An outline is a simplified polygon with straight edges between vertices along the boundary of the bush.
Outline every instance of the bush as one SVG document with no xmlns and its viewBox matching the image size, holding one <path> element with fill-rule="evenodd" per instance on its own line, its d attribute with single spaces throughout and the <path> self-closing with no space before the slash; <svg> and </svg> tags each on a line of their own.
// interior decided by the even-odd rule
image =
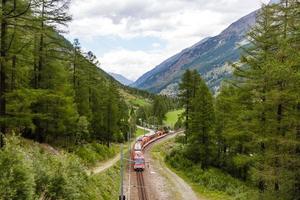
<svg viewBox="0 0 300 200">
<path fill-rule="evenodd" d="M 117 168 L 114 172 L 109 171 L 110 174 L 98 176 L 98 178 L 90 177 L 86 174 L 86 167 L 82 164 L 82 160 L 75 155 L 67 153 L 60 153 L 60 155 L 54 155 L 43 150 L 37 144 L 25 142 L 21 143 L 18 137 L 13 136 L 7 139 L 5 148 L 0 151 L 0 200 L 14 200 L 53 199 L 76 200 L 88 199 L 95 200 L 102 196 L 108 198 L 99 198 L 102 199 L 108 199 L 110 192 L 114 192 L 118 191 L 118 187 L 112 188 L 103 183 L 103 181 L 109 181 L 109 184 L 116 182 L 118 174 Z M 94 160 L 107 158 L 112 155 L 114 150 L 99 144 L 91 144 L 86 148 L 82 148 L 80 152 L 83 152 L 84 158 Z M 95 158 L 85 158 L 91 152 Z"/>
<path fill-rule="evenodd" d="M 81 158 L 85 165 L 89 166 L 93 166 L 98 162 L 100 162 L 109 158 L 115 155 L 116 153 L 115 148 L 110 148 L 105 145 L 104 145 L 97 143 L 93 143 L 91 144 L 87 144 L 80 147 L 76 150 L 75 149 L 75 154 L 79 157 Z"/>
<path fill-rule="evenodd" d="M 215 168 L 211 168 L 209 169 L 203 170 L 199 164 L 194 163 L 188 159 L 187 155 L 185 155 L 185 149 L 178 146 L 172 150 L 166 157 L 166 162 L 174 168 L 179 171 L 183 172 L 186 177 L 194 183 L 208 190 L 218 192 L 223 192 L 229 196 L 230 196 L 235 200 L 252 199 L 256 199 L 257 193 L 255 190 L 248 186 L 243 182 Z"/>
<path fill-rule="evenodd" d="M 35 189 L 35 183 L 32 165 L 32 161 L 28 158 L 25 152 L 19 146 L 19 141 L 14 137 L 7 141 L 6 140 L 6 145 L 4 149 L 0 150 L 0 199 L 8 200 L 21 199 L 27 200 L 28 199 L 34 199 Z"/>
<path fill-rule="evenodd" d="M 49 154 L 45 153 L 37 153 L 34 157 L 34 165 L 37 187 L 36 189 L 37 193 L 51 199 L 85 199 L 86 191 L 84 187 L 88 182 L 88 178 L 85 172 L 85 168 L 83 166 L 80 162 L 79 159 L 71 155 L 64 154 L 57 156 L 53 156 Z"/>
</svg>

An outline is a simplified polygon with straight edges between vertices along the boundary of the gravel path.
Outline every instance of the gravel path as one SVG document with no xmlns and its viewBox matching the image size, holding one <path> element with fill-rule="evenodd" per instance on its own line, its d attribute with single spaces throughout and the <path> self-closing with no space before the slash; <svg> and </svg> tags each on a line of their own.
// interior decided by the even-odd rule
<svg viewBox="0 0 300 200">
<path fill-rule="evenodd" d="M 145 172 L 146 185 L 149 187 L 148 192 L 151 196 L 150 200 L 160 200 L 164 199 L 169 200 L 204 200 L 197 197 L 196 195 L 189 185 L 182 179 L 165 166 L 166 165 L 158 160 L 153 158 L 151 155 L 151 149 L 153 146 L 175 137 L 175 134 L 168 136 L 159 141 L 154 144 L 146 148 L 145 155 L 146 161 L 149 161 L 147 168 Z"/>
<path fill-rule="evenodd" d="M 114 158 L 102 163 L 98 164 L 99 165 L 91 170 L 90 171 L 91 174 L 97 174 L 102 172 L 108 169 L 116 164 L 120 159 L 120 154 L 118 153 Z"/>
</svg>

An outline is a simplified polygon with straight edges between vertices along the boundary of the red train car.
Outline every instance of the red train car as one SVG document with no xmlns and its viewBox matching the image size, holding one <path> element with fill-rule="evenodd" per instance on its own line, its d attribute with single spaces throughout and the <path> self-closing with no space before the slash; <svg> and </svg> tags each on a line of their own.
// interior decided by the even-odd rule
<svg viewBox="0 0 300 200">
<path fill-rule="evenodd" d="M 133 157 L 134 164 L 133 162 L 133 167 L 135 171 L 144 171 L 145 167 L 145 159 L 143 153 L 140 151 L 135 151 L 134 154 L 134 159 Z"/>
<path fill-rule="evenodd" d="M 163 130 L 164 131 L 151 132 L 143 136 L 139 137 L 134 145 L 134 148 L 132 153 L 133 167 L 135 171 L 144 171 L 145 169 L 145 160 L 142 150 L 143 152 L 144 147 L 152 141 L 153 141 L 159 137 L 163 136 L 163 135 L 167 134 L 167 131 Z"/>
</svg>

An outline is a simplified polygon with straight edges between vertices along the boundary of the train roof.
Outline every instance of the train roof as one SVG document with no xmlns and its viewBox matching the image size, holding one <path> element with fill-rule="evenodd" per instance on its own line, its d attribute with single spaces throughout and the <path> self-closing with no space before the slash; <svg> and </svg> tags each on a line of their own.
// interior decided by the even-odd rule
<svg viewBox="0 0 300 200">
<path fill-rule="evenodd" d="M 137 150 L 141 150 L 142 148 L 142 146 L 140 142 L 136 142 L 134 146 L 134 149 Z"/>
<path fill-rule="evenodd" d="M 150 131 L 152 132 L 146 134 L 145 136 L 148 136 L 146 137 L 152 136 L 156 134 L 154 131 Z"/>
</svg>

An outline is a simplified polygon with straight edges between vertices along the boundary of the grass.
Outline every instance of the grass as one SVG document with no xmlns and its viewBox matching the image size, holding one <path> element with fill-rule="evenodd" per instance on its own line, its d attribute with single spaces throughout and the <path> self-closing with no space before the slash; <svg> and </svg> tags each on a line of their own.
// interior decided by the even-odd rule
<svg viewBox="0 0 300 200">
<path fill-rule="evenodd" d="M 147 133 L 148 132 L 143 129 L 137 128 L 135 134 L 136 137 L 143 135 Z"/>
<path fill-rule="evenodd" d="M 198 166 L 186 160 L 182 156 L 178 155 L 172 155 L 172 157 L 167 159 L 165 158 L 174 150 L 171 150 L 178 147 L 178 143 L 176 143 L 174 139 L 170 140 L 155 146 L 152 151 L 153 158 L 165 163 L 166 166 L 180 177 L 187 183 L 188 183 L 198 196 L 206 199 L 213 200 L 236 200 L 253 199 L 257 193 L 252 188 L 247 186 L 244 182 L 234 178 L 227 174 L 217 169 L 213 168 L 207 170 L 203 170 Z"/>
<path fill-rule="evenodd" d="M 150 100 L 137 95 L 130 94 L 130 93 L 122 89 L 120 91 L 121 96 L 123 96 L 127 104 L 134 106 L 140 107 L 141 106 L 146 106 L 150 105 Z"/>
<path fill-rule="evenodd" d="M 96 194 L 99 200 L 107 200 L 118 199 L 119 194 L 120 176 L 120 165 L 119 161 L 116 165 L 100 174 L 97 174 L 91 177 L 90 185 L 90 189 L 92 190 L 94 194 Z"/>
<path fill-rule="evenodd" d="M 178 110 L 176 110 L 168 112 L 166 115 L 166 121 L 165 119 L 164 124 L 173 128 L 179 117 L 179 115 L 183 113 L 185 111 L 182 109 Z"/>
<path fill-rule="evenodd" d="M 151 104 L 146 100 L 141 98 L 135 98 L 133 100 L 132 98 L 129 102 L 133 105 L 138 106 L 146 106 Z"/>
<path fill-rule="evenodd" d="M 106 145 L 95 143 L 89 143 L 91 144 L 86 144 L 82 146 L 77 148 L 74 152 L 82 161 L 86 166 L 91 167 L 95 166 L 97 163 L 105 161 L 115 156 L 119 151 L 119 145 L 113 144 L 109 149 Z"/>
</svg>

